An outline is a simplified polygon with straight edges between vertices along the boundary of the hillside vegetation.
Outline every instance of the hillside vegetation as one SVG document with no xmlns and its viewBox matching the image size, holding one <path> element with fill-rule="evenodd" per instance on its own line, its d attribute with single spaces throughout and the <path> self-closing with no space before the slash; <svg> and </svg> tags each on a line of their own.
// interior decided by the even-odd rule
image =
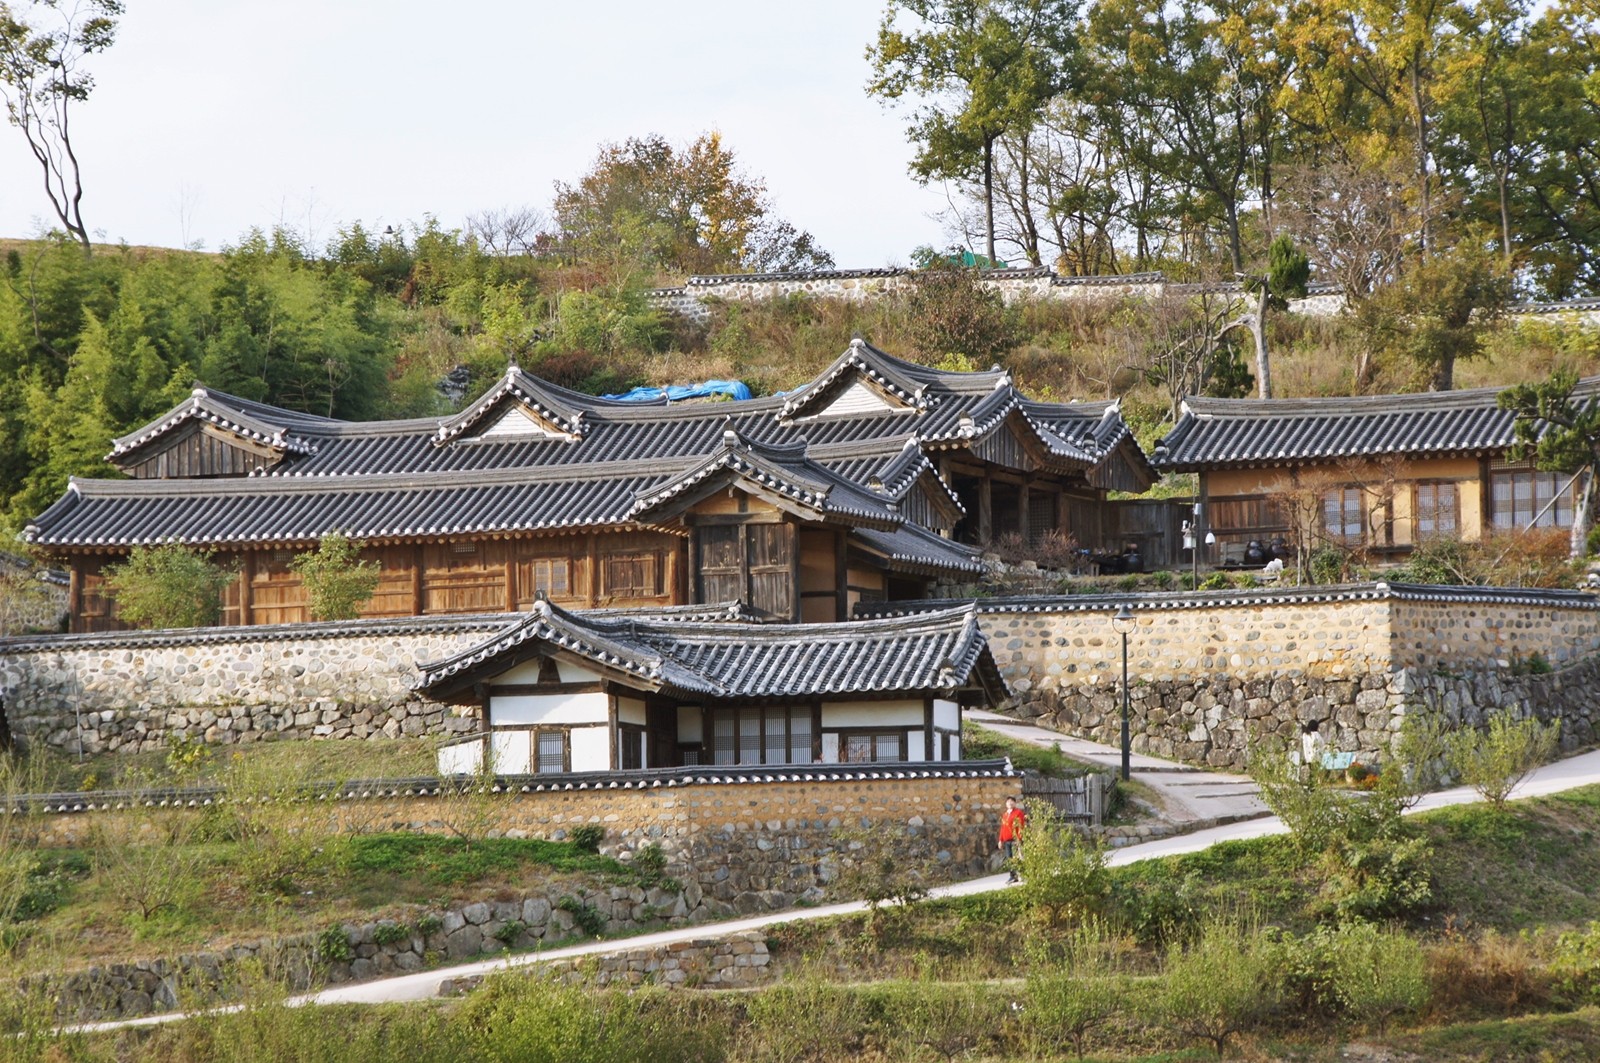
<svg viewBox="0 0 1600 1063">
<path fill-rule="evenodd" d="M 1191 358 L 1199 310 L 1186 303 L 1153 307 L 1137 302 L 1034 303 L 1004 308 L 967 273 L 938 270 L 908 295 L 859 305 L 796 296 L 759 305 L 717 305 L 703 327 L 661 314 L 645 299 L 644 278 L 630 273 L 618 281 L 555 257 L 488 254 L 478 241 L 429 222 L 399 237 L 382 237 L 352 225 L 325 248 L 310 248 L 292 232 L 252 233 L 219 254 L 102 248 L 89 255 L 67 242 L 13 243 L 0 262 L 0 488 L 6 522 L 16 530 L 60 496 L 68 477 L 116 475 L 103 461 L 113 438 L 151 420 L 183 399 L 196 384 L 325 416 L 359 419 L 446 414 L 478 394 L 512 361 L 559 384 L 593 392 L 717 377 L 745 379 L 758 394 L 792 388 L 815 374 L 859 335 L 894 353 L 959 370 L 1002 364 L 1034 395 L 1061 400 L 1128 396 L 1127 411 L 1148 443 L 1171 413 L 1173 358 Z M 1353 391 L 1358 355 L 1373 343 L 1355 320 L 1272 316 L 1279 394 L 1338 394 Z M 1555 324 L 1529 323 L 1501 328 L 1484 339 L 1484 357 L 1461 368 L 1462 384 L 1503 384 L 1545 378 L 1557 364 L 1592 372 L 1600 362 L 1600 335 Z M 1374 388 L 1421 387 L 1426 368 L 1397 353 L 1378 358 Z M 1238 394 L 1249 388 L 1241 353 L 1225 344 L 1214 348 L 1232 369 L 1206 378 L 1208 392 Z"/>
<path fill-rule="evenodd" d="M 998 1060 L 1002 1059 L 1197 1060 L 1224 1054 L 1249 1059 L 1584 1060 L 1600 1046 L 1600 905 L 1591 888 L 1600 870 L 1594 839 L 1600 827 L 1600 787 L 1494 809 L 1484 806 L 1456 808 L 1417 819 L 1414 834 L 1435 851 L 1429 900 L 1388 921 L 1367 923 L 1330 914 L 1323 877 L 1305 864 L 1292 837 L 1267 838 L 1073 878 L 1080 907 L 1062 914 L 1040 904 L 1060 882 L 778 928 L 770 940 L 782 984 L 752 992 L 606 991 L 545 986 L 527 972 L 504 975 L 465 1000 L 394 1008 L 286 1009 L 265 985 L 249 990 L 244 1012 L 162 1028 L 57 1040 L 14 1010 L 25 1036 L 0 1046 L 0 1058 L 37 1058 L 46 1051 L 77 1060 L 169 1059 L 173 1060 L 467 1058 L 534 1060 Z M 329 1022 L 344 1031 L 335 1048 L 326 1045 Z"/>
</svg>

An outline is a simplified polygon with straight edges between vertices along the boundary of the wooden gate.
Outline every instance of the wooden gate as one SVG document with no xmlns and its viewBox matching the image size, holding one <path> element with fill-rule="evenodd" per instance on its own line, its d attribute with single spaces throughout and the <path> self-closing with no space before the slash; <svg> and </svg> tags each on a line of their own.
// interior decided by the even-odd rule
<svg viewBox="0 0 1600 1063">
<path fill-rule="evenodd" d="M 1108 777 L 1098 772 L 1089 772 L 1078 776 L 1066 778 L 1048 778 L 1030 773 L 1024 776 L 1022 791 L 1024 797 L 1048 802 L 1067 819 L 1098 826 L 1103 823 Z"/>
</svg>

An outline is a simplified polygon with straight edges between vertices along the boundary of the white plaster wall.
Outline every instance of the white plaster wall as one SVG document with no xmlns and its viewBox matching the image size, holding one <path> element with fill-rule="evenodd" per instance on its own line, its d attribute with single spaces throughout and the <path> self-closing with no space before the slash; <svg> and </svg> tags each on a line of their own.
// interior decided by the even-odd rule
<svg viewBox="0 0 1600 1063">
<path fill-rule="evenodd" d="M 490 718 L 493 726 L 540 724 L 580 724 L 609 722 L 609 707 L 607 695 L 599 691 L 589 693 L 556 695 L 491 695 Z"/>
<path fill-rule="evenodd" d="M 480 742 L 474 741 L 445 747 L 438 751 L 438 771 L 440 775 L 475 774 L 481 770 L 481 758 L 482 746 Z"/>
<path fill-rule="evenodd" d="M 605 771 L 611 769 L 611 731 L 608 726 L 574 728 L 570 733 L 571 747 L 571 767 L 574 772 Z"/>
<path fill-rule="evenodd" d="M 925 732 L 915 731 L 908 734 L 906 744 L 906 760 L 911 761 L 927 761 L 926 737 Z"/>
<path fill-rule="evenodd" d="M 493 767 L 495 772 L 503 774 L 526 774 L 532 770 L 531 734 L 525 731 L 515 731 L 492 734 L 493 752 Z"/>
<path fill-rule="evenodd" d="M 686 744 L 700 743 L 704 741 L 703 730 L 703 716 L 700 706 L 679 706 L 677 710 L 677 731 L 680 742 Z"/>
<path fill-rule="evenodd" d="M 645 702 L 638 699 L 618 697 L 616 701 L 618 722 L 638 725 L 642 726 L 646 725 L 647 719 Z"/>
<path fill-rule="evenodd" d="M 959 730 L 960 724 L 960 709 L 957 702 L 941 699 L 935 699 L 933 703 L 933 722 L 935 727 L 950 730 Z"/>
<path fill-rule="evenodd" d="M 924 708 L 921 700 L 913 702 L 888 701 L 826 702 L 822 705 L 821 720 L 823 729 L 850 727 L 922 727 L 924 723 Z"/>
</svg>

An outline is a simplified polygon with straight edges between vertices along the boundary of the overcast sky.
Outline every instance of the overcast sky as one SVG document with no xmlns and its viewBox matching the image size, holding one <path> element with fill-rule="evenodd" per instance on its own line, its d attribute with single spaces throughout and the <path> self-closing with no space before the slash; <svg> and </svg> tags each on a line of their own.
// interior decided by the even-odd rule
<svg viewBox="0 0 1600 1063">
<path fill-rule="evenodd" d="M 600 143 L 658 131 L 678 143 L 717 128 L 750 173 L 764 178 L 780 215 L 814 234 L 843 268 L 905 263 L 914 245 L 941 242 L 942 188 L 921 188 L 908 176 L 903 114 L 865 96 L 865 48 L 875 35 L 881 0 L 675 0 L 454 0 L 129 0 L 117 44 L 92 60 L 97 86 L 91 99 L 76 112 L 74 138 L 84 170 L 86 225 L 110 242 L 219 248 L 251 227 L 287 223 L 323 243 L 340 224 L 358 220 L 378 229 L 434 216 L 454 228 L 472 211 L 509 205 L 548 208 L 553 182 L 581 176 Z M 32 157 L 17 130 L 0 126 L 0 236 L 32 236 L 53 221 Z"/>
</svg>

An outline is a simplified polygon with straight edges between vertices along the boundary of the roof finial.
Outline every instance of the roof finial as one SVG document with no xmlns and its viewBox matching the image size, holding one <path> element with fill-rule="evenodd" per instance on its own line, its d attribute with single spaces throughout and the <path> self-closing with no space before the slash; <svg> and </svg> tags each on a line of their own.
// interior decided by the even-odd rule
<svg viewBox="0 0 1600 1063">
<path fill-rule="evenodd" d="M 850 348 L 857 351 L 862 350 L 865 346 L 865 341 L 859 332 L 852 336 L 850 343 Z"/>
</svg>

